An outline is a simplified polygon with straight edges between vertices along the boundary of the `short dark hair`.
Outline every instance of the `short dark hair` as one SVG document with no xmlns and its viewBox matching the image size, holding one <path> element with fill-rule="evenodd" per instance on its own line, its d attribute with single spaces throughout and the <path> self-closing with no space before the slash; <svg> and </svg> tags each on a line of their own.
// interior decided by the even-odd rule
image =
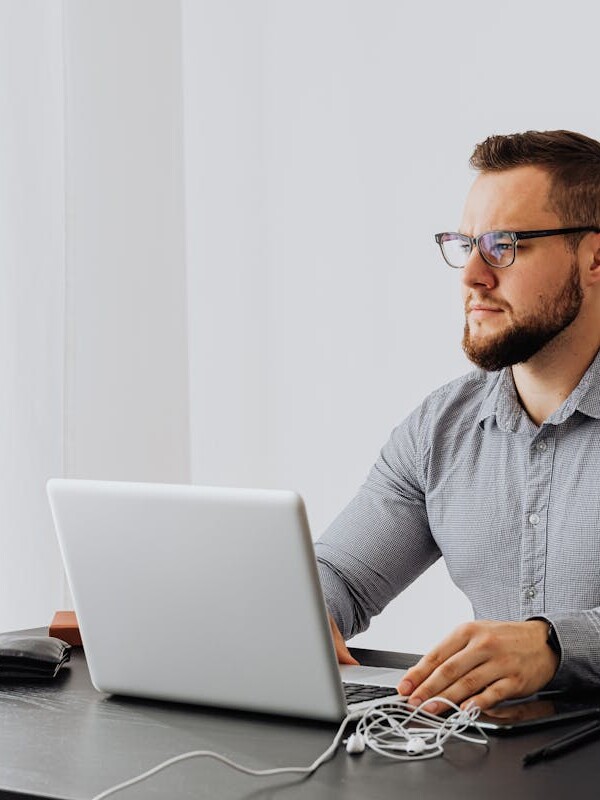
<svg viewBox="0 0 600 800">
<path fill-rule="evenodd" d="M 481 172 L 500 171 L 521 166 L 538 166 L 548 173 L 551 181 L 548 199 L 551 208 L 559 217 L 565 227 L 588 226 L 600 226 L 600 142 L 577 132 L 562 130 L 549 131 L 531 131 L 507 135 L 494 135 L 477 144 L 470 159 L 470 166 Z M 575 250 L 581 238 L 581 233 L 566 237 L 568 246 Z"/>
</svg>

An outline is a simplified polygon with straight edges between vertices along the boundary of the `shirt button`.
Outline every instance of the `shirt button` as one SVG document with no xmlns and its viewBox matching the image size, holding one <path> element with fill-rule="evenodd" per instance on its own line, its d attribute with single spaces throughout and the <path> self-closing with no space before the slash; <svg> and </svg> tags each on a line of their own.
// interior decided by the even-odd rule
<svg viewBox="0 0 600 800">
<path fill-rule="evenodd" d="M 531 514 L 530 514 L 528 519 L 531 524 L 533 525 L 537 525 L 540 521 L 540 517 L 537 513 L 533 513 Z"/>
<path fill-rule="evenodd" d="M 533 599 L 535 596 L 536 592 L 534 587 L 529 587 L 526 591 L 526 597 L 529 599 Z"/>
<path fill-rule="evenodd" d="M 546 440 L 542 440 L 537 443 L 536 447 L 539 452 L 543 452 L 546 451 L 548 446 Z"/>
</svg>

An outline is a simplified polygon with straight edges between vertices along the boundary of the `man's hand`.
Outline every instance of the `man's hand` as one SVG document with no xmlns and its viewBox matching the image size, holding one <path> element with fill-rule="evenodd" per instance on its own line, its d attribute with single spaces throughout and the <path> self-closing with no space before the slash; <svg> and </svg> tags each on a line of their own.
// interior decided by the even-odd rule
<svg viewBox="0 0 600 800">
<path fill-rule="evenodd" d="M 340 664 L 359 665 L 358 661 L 352 657 L 338 628 L 332 616 L 329 613 L 329 621 L 332 633 L 337 659 Z"/>
<path fill-rule="evenodd" d="M 409 702 L 415 706 L 438 694 L 464 707 L 471 701 L 483 709 L 491 708 L 507 698 L 522 697 L 535 693 L 550 681 L 558 668 L 559 658 L 547 644 L 548 623 L 542 620 L 531 620 L 523 622 L 474 621 L 460 626 L 409 670 L 398 688 L 399 694 L 409 697 Z M 443 710 L 442 704 L 426 704 L 426 710 L 432 713 Z"/>
</svg>

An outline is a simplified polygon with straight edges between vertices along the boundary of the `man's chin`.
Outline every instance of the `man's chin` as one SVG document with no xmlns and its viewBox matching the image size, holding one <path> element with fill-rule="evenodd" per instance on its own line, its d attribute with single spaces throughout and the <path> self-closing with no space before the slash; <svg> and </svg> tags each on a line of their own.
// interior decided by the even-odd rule
<svg viewBox="0 0 600 800">
<path fill-rule="evenodd" d="M 473 341 L 471 337 L 465 336 L 462 343 L 464 353 L 475 365 L 488 372 L 497 372 L 512 365 L 525 363 L 547 345 L 549 339 L 531 340 L 520 340 L 509 337 L 499 337 L 489 338 L 485 341 Z"/>
<path fill-rule="evenodd" d="M 490 372 L 496 372 L 510 365 L 510 358 L 507 362 L 506 355 L 502 351 L 501 343 L 497 341 L 497 337 L 477 337 L 465 336 L 462 343 L 462 347 L 465 354 L 470 361 L 478 367 Z"/>
<path fill-rule="evenodd" d="M 464 350 L 466 356 L 475 366 L 487 372 L 496 372 L 501 370 L 507 365 L 491 357 L 489 357 L 487 353 L 475 353 L 471 351 Z"/>
</svg>

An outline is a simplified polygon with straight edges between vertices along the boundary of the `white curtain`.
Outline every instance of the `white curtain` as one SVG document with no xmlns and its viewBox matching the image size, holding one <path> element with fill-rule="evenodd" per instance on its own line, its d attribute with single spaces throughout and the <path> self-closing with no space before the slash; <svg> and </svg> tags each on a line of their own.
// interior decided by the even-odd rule
<svg viewBox="0 0 600 800">
<path fill-rule="evenodd" d="M 0 630 L 47 624 L 51 610 L 60 604 L 62 593 L 60 564 L 45 494 L 45 480 L 52 475 L 60 475 L 63 468 L 63 411 L 64 235 L 64 159 L 62 56 L 62 9 L 59 0 L 1 1 L 0 15 Z"/>
<path fill-rule="evenodd" d="M 172 481 L 189 480 L 189 441 L 185 270 L 184 266 L 181 110 L 180 12 L 178 3 L 161 0 L 0 0 L 0 631 L 49 624 L 53 611 L 70 604 L 45 493 L 46 479 L 56 476 Z"/>
</svg>

